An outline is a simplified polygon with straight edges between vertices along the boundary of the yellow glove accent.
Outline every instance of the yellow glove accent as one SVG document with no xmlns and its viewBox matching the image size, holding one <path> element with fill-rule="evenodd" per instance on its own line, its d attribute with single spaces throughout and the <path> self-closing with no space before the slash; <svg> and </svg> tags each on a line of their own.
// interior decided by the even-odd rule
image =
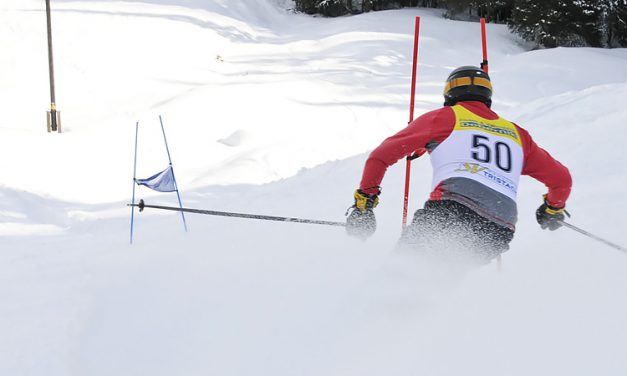
<svg viewBox="0 0 627 376">
<path fill-rule="evenodd" d="M 355 203 L 355 207 L 361 211 L 365 211 L 367 209 L 372 209 L 376 207 L 379 203 L 379 199 L 377 195 L 369 195 L 362 193 L 359 189 L 354 192 Z"/>
<path fill-rule="evenodd" d="M 547 198 L 548 195 L 544 193 L 543 198 L 545 203 L 547 207 L 546 207 L 545 211 L 547 214 L 552 215 L 563 214 L 565 211 L 565 206 L 561 208 L 557 208 L 553 207 L 548 203 Z"/>
<path fill-rule="evenodd" d="M 558 209 L 547 206 L 547 207 L 545 210 L 546 213 L 550 215 L 553 215 L 562 214 L 565 212 L 565 208 L 560 208 Z"/>
</svg>

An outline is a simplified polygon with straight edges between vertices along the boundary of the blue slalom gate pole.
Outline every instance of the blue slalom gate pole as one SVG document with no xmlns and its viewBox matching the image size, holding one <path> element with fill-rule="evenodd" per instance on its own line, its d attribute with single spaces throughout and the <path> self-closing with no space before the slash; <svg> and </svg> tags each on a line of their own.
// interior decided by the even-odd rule
<svg viewBox="0 0 627 376">
<path fill-rule="evenodd" d="M 171 169 L 175 187 L 175 191 L 177 195 L 179 206 L 182 209 L 183 208 L 178 187 L 175 176 L 171 158 L 168 145 L 167 140 L 164 129 L 164 127 L 161 115 L 159 115 L 159 119 L 161 127 L 168 156 L 169 161 L 169 165 Z M 181 210 L 181 214 L 184 226 L 185 231 L 187 232 L 188 231 L 184 214 L 185 213 Z"/>
<path fill-rule="evenodd" d="M 137 156 L 138 134 L 138 126 L 139 122 L 136 122 L 135 148 L 134 155 L 133 183 L 132 198 L 132 203 L 135 204 L 135 199 L 136 179 L 136 174 Z M 133 239 L 134 217 L 134 205 L 132 208 L 131 214 L 130 237 L 130 244 L 133 244 Z"/>
</svg>

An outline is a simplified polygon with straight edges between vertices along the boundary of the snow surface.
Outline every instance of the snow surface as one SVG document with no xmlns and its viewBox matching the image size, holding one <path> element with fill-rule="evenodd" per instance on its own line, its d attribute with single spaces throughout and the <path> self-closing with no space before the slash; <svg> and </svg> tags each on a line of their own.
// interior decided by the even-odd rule
<svg viewBox="0 0 627 376">
<path fill-rule="evenodd" d="M 400 231 L 404 162 L 389 169 L 377 214 L 380 230 L 367 243 L 346 237 L 342 228 L 188 215 L 189 233 L 184 232 L 178 214 L 148 210 L 136 216 L 135 245 L 128 245 L 135 125 L 139 121 L 138 177 L 146 177 L 168 166 L 158 116 L 162 115 L 184 205 L 189 207 L 342 221 L 369 150 L 406 124 L 408 117 L 414 16 L 422 16 L 416 115 L 440 106 L 442 83 L 452 67 L 480 62 L 479 24 L 442 19 L 439 10 L 406 9 L 330 19 L 294 14 L 288 0 L 228 0 L 52 1 L 57 104 L 62 116 L 63 134 L 47 134 L 44 115 L 49 103 L 44 1 L 3 0 L 0 6 L 0 103 L 4 103 L 0 124 L 0 375 L 626 375 L 627 367 L 627 255 L 571 231 L 542 232 L 532 216 L 546 188 L 532 179 L 522 179 L 519 228 L 500 273 L 493 263 L 461 277 L 453 266 L 430 265 L 416 256 L 392 252 Z M 495 110 L 527 128 L 538 142 L 570 168 L 575 182 L 569 206 L 574 224 L 625 246 L 625 199 L 627 130 L 622 125 L 627 117 L 627 49 L 562 48 L 527 52 L 503 25 L 487 25 L 491 74 L 495 87 Z M 417 209 L 428 195 L 431 171 L 426 158 L 413 162 L 411 210 Z M 149 204 L 176 205 L 175 195 L 136 189 Z"/>
</svg>

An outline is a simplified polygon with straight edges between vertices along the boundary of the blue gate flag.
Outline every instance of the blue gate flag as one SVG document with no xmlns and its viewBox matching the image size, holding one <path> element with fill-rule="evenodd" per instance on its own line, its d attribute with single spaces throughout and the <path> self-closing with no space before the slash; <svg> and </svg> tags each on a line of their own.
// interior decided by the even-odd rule
<svg viewBox="0 0 627 376">
<path fill-rule="evenodd" d="M 172 166 L 168 166 L 166 169 L 148 178 L 144 179 L 136 179 L 136 183 L 139 185 L 143 185 L 156 191 L 163 192 L 172 192 L 177 190 L 173 173 Z"/>
</svg>

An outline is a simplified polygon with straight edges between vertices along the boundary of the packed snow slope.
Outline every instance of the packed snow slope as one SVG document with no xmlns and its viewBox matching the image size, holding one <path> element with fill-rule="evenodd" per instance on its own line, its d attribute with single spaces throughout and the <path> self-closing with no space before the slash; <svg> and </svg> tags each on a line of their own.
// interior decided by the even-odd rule
<svg viewBox="0 0 627 376">
<path fill-rule="evenodd" d="M 148 209 L 135 215 L 135 243 L 128 244 L 136 123 L 138 127 L 137 177 L 146 177 L 168 166 L 159 120 L 161 114 L 184 206 L 189 207 L 343 221 L 368 151 L 408 122 L 414 17 L 421 16 L 416 115 L 441 106 L 442 83 L 452 68 L 480 62 L 479 24 L 444 20 L 438 10 L 408 9 L 332 19 L 310 17 L 288 11 L 290 0 L 235 0 L 52 1 L 57 104 L 62 116 L 62 134 L 47 134 L 44 121 L 49 99 L 44 1 L 3 0 L 0 6 L 0 101 L 3 105 L 0 128 L 0 375 L 627 375 L 627 255 L 571 231 L 542 232 L 532 215 L 546 189 L 533 179 L 523 178 L 519 199 L 520 217 L 517 234 L 499 272 L 493 263 L 461 276 L 456 265 L 433 265 L 417 255 L 393 252 L 400 231 L 404 162 L 388 170 L 377 214 L 379 230 L 366 242 L 348 238 L 342 228 L 193 215 L 186 215 L 189 231 L 185 234 L 179 214 Z M 625 246 L 626 129 L 622 125 L 627 117 L 627 51 L 574 48 L 528 51 L 502 25 L 488 25 L 490 71 L 495 89 L 494 110 L 527 128 L 538 142 L 571 169 L 575 184 L 568 205 L 572 223 Z M 426 157 L 413 162 L 411 210 L 417 209 L 428 195 L 431 171 Z M 136 194 L 150 204 L 177 205 L 176 196 L 138 188 Z"/>
</svg>

